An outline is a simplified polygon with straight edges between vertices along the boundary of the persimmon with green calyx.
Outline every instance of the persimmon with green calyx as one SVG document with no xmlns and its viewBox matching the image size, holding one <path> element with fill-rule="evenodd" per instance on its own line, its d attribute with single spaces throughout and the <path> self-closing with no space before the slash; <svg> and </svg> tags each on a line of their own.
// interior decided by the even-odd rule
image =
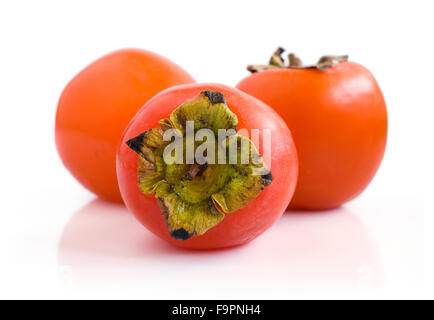
<svg viewBox="0 0 434 320">
<path fill-rule="evenodd" d="M 369 70 L 357 63 L 348 61 L 348 56 L 324 56 L 314 65 L 304 65 L 298 57 L 291 53 L 286 65 L 282 57 L 283 49 L 279 48 L 274 54 L 267 65 L 252 65 L 247 67 L 252 74 L 239 82 L 236 87 L 268 104 L 285 120 L 293 135 L 299 158 L 299 179 L 290 207 L 314 210 L 326 209 L 337 207 L 359 195 L 370 183 L 381 163 L 385 149 L 387 137 L 387 112 L 384 99 L 378 84 Z"/>
<path fill-rule="evenodd" d="M 149 101 L 137 114 L 127 128 L 118 152 L 117 163 L 118 180 L 122 196 L 127 207 L 145 227 L 164 240 L 181 247 L 200 249 L 222 248 L 241 244 L 253 239 L 270 227 L 284 212 L 294 192 L 298 171 L 297 156 L 290 132 L 282 119 L 270 108 L 258 100 L 236 89 L 216 84 L 193 84 L 178 86 L 164 90 Z"/>
<path fill-rule="evenodd" d="M 55 138 L 58 152 L 65 166 L 82 185 L 104 199 L 118 202 L 122 201 L 116 176 L 116 152 L 125 127 L 140 108 L 153 96 L 164 89 L 176 85 L 195 82 L 193 78 L 179 66 L 167 59 L 155 53 L 139 49 L 124 49 L 110 53 L 92 63 L 74 77 L 64 89 L 59 100 L 56 118 Z"/>
</svg>

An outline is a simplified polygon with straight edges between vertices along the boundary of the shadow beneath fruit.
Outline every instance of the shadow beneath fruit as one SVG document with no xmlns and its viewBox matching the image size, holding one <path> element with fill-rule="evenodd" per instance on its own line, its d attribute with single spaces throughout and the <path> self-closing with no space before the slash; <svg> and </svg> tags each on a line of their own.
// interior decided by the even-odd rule
<svg viewBox="0 0 434 320">
<path fill-rule="evenodd" d="M 96 199 L 75 213 L 64 229 L 58 248 L 58 263 L 67 282 L 74 286 L 103 290 L 110 288 L 121 288 L 125 290 L 139 290 L 142 298 L 228 298 L 283 298 L 298 297 L 305 292 L 327 293 L 358 292 L 377 288 L 381 284 L 382 272 L 376 247 L 368 231 L 354 214 L 343 208 L 323 212 L 320 216 L 300 211 L 289 211 L 268 231 L 257 239 L 246 245 L 223 250 L 199 251 L 180 249 L 164 242 L 140 225 L 124 206 L 110 203 Z"/>
</svg>

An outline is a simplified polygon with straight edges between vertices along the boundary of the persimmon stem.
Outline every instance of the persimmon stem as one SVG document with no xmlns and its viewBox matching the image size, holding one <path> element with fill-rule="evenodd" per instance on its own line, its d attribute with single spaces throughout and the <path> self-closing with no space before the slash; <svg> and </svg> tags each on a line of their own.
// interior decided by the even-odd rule
<svg viewBox="0 0 434 320">
<path fill-rule="evenodd" d="M 307 69 L 314 68 L 319 70 L 324 71 L 336 64 L 348 61 L 348 55 L 342 55 L 338 56 L 334 55 L 325 55 L 320 58 L 316 64 L 310 65 L 304 65 L 299 57 L 293 53 L 288 54 L 288 65 L 285 65 L 282 55 L 285 50 L 279 46 L 276 50 L 271 57 L 268 65 L 248 65 L 247 70 L 253 73 L 271 69 Z"/>
<path fill-rule="evenodd" d="M 196 163 L 195 163 L 191 165 L 189 169 L 185 174 L 185 179 L 192 181 L 196 176 L 201 176 L 203 172 L 207 169 L 207 163 L 203 164 L 203 165 Z"/>
<path fill-rule="evenodd" d="M 282 57 L 282 53 L 286 50 L 281 47 L 278 47 L 271 57 L 269 63 L 269 65 L 279 67 L 284 67 L 284 60 Z"/>
<path fill-rule="evenodd" d="M 294 68 L 298 68 L 302 67 L 303 64 L 300 58 L 293 53 L 291 53 L 288 55 L 289 67 Z"/>
</svg>

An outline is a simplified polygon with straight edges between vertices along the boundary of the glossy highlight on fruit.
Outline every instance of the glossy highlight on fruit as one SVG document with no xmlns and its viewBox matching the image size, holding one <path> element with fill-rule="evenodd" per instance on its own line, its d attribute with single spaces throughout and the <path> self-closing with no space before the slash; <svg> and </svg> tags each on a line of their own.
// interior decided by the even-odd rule
<svg viewBox="0 0 434 320">
<path fill-rule="evenodd" d="M 298 168 L 297 157 L 290 131 L 280 117 L 262 102 L 236 89 L 216 84 L 193 84 L 178 86 L 165 90 L 150 100 L 137 114 L 127 128 L 118 152 L 117 167 L 119 184 L 124 201 L 128 208 L 142 224 L 159 237 L 177 246 L 199 249 L 211 249 L 239 245 L 255 238 L 271 226 L 284 212 L 292 196 L 297 179 Z M 203 139 L 194 143 L 195 158 L 193 162 L 187 163 L 188 121 L 192 122 L 195 135 L 204 129 L 214 134 L 223 129 L 234 131 L 221 143 L 215 143 L 215 149 L 235 150 L 236 163 L 211 163 L 209 150 L 203 158 L 197 156 Z M 180 136 L 182 164 L 168 164 L 163 155 L 168 143 L 174 142 L 163 138 L 172 128 Z M 260 132 L 268 131 L 271 137 L 271 155 L 265 156 L 266 136 L 259 134 L 259 140 L 254 142 L 246 133 L 255 128 Z M 247 163 L 239 161 L 248 153 Z M 226 156 L 230 157 L 232 153 L 227 151 Z"/>
<path fill-rule="evenodd" d="M 141 107 L 152 97 L 159 92 L 171 86 L 195 82 L 193 78 L 185 71 L 173 62 L 157 54 L 142 49 L 123 49 L 111 53 L 95 61 L 75 76 L 64 89 L 58 103 L 55 133 L 57 150 L 65 166 L 82 185 L 104 199 L 118 202 L 122 201 L 116 176 L 116 152 L 123 132 L 127 124 Z"/>
<path fill-rule="evenodd" d="M 371 181 L 380 165 L 385 150 L 387 135 L 387 114 L 385 102 L 381 91 L 373 75 L 364 67 L 354 62 L 349 62 L 347 56 L 323 56 L 317 64 L 305 66 L 293 53 L 289 55 L 289 66 L 285 65 L 282 56 L 283 49 L 279 48 L 272 57 L 268 65 L 251 66 L 247 68 L 254 73 L 240 81 L 236 87 L 268 104 L 285 120 L 293 135 L 299 158 L 299 179 L 290 207 L 316 210 L 337 207 L 359 195 Z"/>
</svg>

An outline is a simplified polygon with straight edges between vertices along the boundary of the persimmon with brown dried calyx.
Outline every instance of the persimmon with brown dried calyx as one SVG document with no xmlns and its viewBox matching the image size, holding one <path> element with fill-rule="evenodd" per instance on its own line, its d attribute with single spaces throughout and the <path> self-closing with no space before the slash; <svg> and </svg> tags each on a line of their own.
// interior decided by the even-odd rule
<svg viewBox="0 0 434 320">
<path fill-rule="evenodd" d="M 298 183 L 290 207 L 306 209 L 326 209 L 336 207 L 352 199 L 361 193 L 373 178 L 382 160 L 386 144 L 387 132 L 387 114 L 385 102 L 381 91 L 373 75 L 364 67 L 357 63 L 348 61 L 348 56 L 322 56 L 315 65 L 304 65 L 296 55 L 290 54 L 288 58 L 289 64 L 285 65 L 282 55 L 284 49 L 280 48 L 274 53 L 268 65 L 252 65 L 247 67 L 252 74 L 239 82 L 236 87 L 268 104 L 285 120 L 293 135 L 299 158 L 300 169 Z"/>
</svg>

